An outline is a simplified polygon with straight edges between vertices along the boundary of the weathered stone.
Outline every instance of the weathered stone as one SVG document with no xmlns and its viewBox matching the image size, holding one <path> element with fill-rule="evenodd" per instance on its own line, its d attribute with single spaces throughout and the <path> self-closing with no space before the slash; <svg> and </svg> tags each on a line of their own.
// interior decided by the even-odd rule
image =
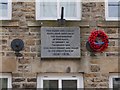
<svg viewBox="0 0 120 90">
<path fill-rule="evenodd" d="M 13 21 L 15 20 L 11 21 L 2 21 L 2 25 L 1 23 L 0 26 L 11 26 L 12 27 L 19 26 L 19 25 L 18 21 Z"/>
<path fill-rule="evenodd" d="M 26 45 L 35 45 L 35 40 L 29 40 L 31 39 L 27 40 L 26 41 Z"/>
<path fill-rule="evenodd" d="M 34 73 L 25 73 L 23 74 L 27 77 L 36 77 L 37 76 L 36 73 L 32 72 Z"/>
<path fill-rule="evenodd" d="M 99 86 L 102 87 L 108 87 L 108 83 L 104 82 L 105 83 L 100 83 Z"/>
<path fill-rule="evenodd" d="M 3 58 L 3 55 L 1 59 L 0 60 L 0 64 L 1 62 L 0 67 L 1 68 L 2 68 L 2 71 L 0 71 L 1 72 L 12 72 L 16 71 L 16 66 L 17 68 L 16 61 L 16 60 L 14 56 L 8 57 L 4 56 Z M 0 69 L 0 70 L 1 70 L 1 69 Z"/>
<path fill-rule="evenodd" d="M 12 5 L 12 20 L 1 20 L 0 23 L 0 51 L 1 49 L 0 56 L 0 72 L 6 72 L 4 73 L 12 72 L 12 88 L 16 90 L 18 90 L 18 88 L 29 88 L 36 88 L 37 82 L 37 73 L 50 72 L 50 73 L 54 72 L 55 73 L 61 72 L 64 74 L 68 66 L 69 67 L 71 68 L 71 72 L 78 73 L 78 71 L 83 72 L 85 73 L 83 74 L 84 80 L 84 87 L 88 89 L 89 90 L 104 90 L 104 88 L 109 88 L 109 76 L 110 76 L 109 72 L 119 72 L 118 61 L 119 57 L 118 59 L 119 36 L 120 32 L 119 31 L 119 26 L 120 28 L 119 22 L 115 21 L 105 21 L 105 4 L 103 0 L 98 3 L 94 2 L 90 2 L 95 0 L 83 0 L 82 3 L 82 14 L 81 21 L 69 21 L 67 20 L 64 26 L 69 27 L 80 27 L 80 34 L 81 42 L 80 40 L 81 48 L 81 59 L 76 59 L 72 58 L 66 59 L 55 58 L 49 59 L 41 59 L 41 30 L 41 26 L 46 27 L 50 26 L 51 27 L 58 27 L 58 23 L 56 20 L 50 21 L 35 20 L 36 16 L 35 11 L 35 0 L 13 0 Z M 96 57 L 92 57 L 86 48 L 86 43 L 91 32 L 94 28 L 100 29 L 105 31 L 109 38 L 109 46 L 107 50 L 101 53 L 96 53 Z M 24 50 L 20 51 L 23 55 L 22 57 L 16 57 L 14 53 L 16 53 L 11 49 L 10 44 L 11 46 L 11 41 L 16 38 L 20 38 L 20 39 L 24 40 L 25 45 Z M 98 89 L 93 89 L 96 88 Z"/>
<path fill-rule="evenodd" d="M 11 57 L 15 56 L 15 53 L 14 52 L 6 52 L 6 56 L 13 56 Z"/>
<path fill-rule="evenodd" d="M 118 53 L 117 52 L 113 52 L 112 54 L 112 52 L 108 52 L 107 54 L 106 52 L 106 56 L 112 56 L 110 57 L 117 56 L 118 56 Z"/>
<path fill-rule="evenodd" d="M 118 23 L 119 22 L 110 22 L 102 21 L 97 23 L 99 24 L 97 26 L 101 27 L 112 28 L 116 28 L 120 27 Z"/>
<path fill-rule="evenodd" d="M 30 52 L 30 47 L 29 46 L 25 46 L 24 49 L 25 52 Z"/>
<path fill-rule="evenodd" d="M 97 83 L 93 83 L 92 85 L 91 83 L 91 87 L 95 88 L 96 86 L 97 88 Z"/>
<path fill-rule="evenodd" d="M 40 45 L 41 43 L 41 41 L 40 40 L 36 40 L 36 45 Z M 40 49 L 40 46 L 39 47 Z"/>
<path fill-rule="evenodd" d="M 24 83 L 22 88 L 36 88 L 36 83 Z"/>
<path fill-rule="evenodd" d="M 28 64 L 20 64 L 18 67 L 18 71 L 21 72 L 30 72 L 31 70 L 31 66 Z"/>
<path fill-rule="evenodd" d="M 93 82 L 101 82 L 101 78 L 99 77 L 95 78 L 93 78 Z"/>
<path fill-rule="evenodd" d="M 90 78 L 96 77 L 100 77 L 100 75 L 96 73 L 88 73 L 90 74 L 85 74 L 85 77 L 92 77 Z"/>
<path fill-rule="evenodd" d="M 16 89 L 21 88 L 21 85 L 16 83 L 15 83 L 13 85 L 12 83 L 12 88 L 15 88 L 13 89 L 18 88 Z"/>
<path fill-rule="evenodd" d="M 34 20 L 35 18 L 35 14 L 33 13 L 26 13 L 25 17 L 26 17 L 27 20 Z"/>
<path fill-rule="evenodd" d="M 90 12 L 90 8 L 83 7 L 82 10 L 82 12 Z"/>
<path fill-rule="evenodd" d="M 113 40 L 109 41 L 109 46 L 118 46 L 114 44 L 117 44 L 115 42 L 117 41 L 111 41 Z"/>
<path fill-rule="evenodd" d="M 118 47 L 114 47 L 116 46 L 112 47 L 108 47 L 106 51 L 107 52 L 118 52 Z"/>
<path fill-rule="evenodd" d="M 99 64 L 99 61 L 95 60 L 90 60 L 90 63 L 93 64 Z"/>
<path fill-rule="evenodd" d="M 25 78 L 13 78 L 12 81 L 15 82 L 25 82 Z"/>
<path fill-rule="evenodd" d="M 30 32 L 40 32 L 40 28 L 29 28 Z"/>
<path fill-rule="evenodd" d="M 85 13 L 83 14 L 82 15 L 82 20 L 84 20 L 85 21 L 90 20 L 91 16 L 90 18 L 90 13 Z"/>
<path fill-rule="evenodd" d="M 7 40 L 2 40 L 2 44 L 7 44 Z"/>
<path fill-rule="evenodd" d="M 27 81 L 30 82 L 36 82 L 37 80 L 37 78 L 28 78 Z"/>
<path fill-rule="evenodd" d="M 85 7 L 95 7 L 96 5 L 96 3 L 92 2 L 88 3 L 83 3 L 82 6 Z"/>
<path fill-rule="evenodd" d="M 12 73 L 12 76 L 15 77 L 23 77 L 23 73 Z"/>
<path fill-rule="evenodd" d="M 0 52 L 0 54 L 1 58 L 3 56 L 5 56 L 5 52 Z"/>
<path fill-rule="evenodd" d="M 104 30 L 106 31 L 105 32 L 108 34 L 116 34 L 118 30 L 118 28 L 108 28 Z"/>
<path fill-rule="evenodd" d="M 108 78 L 109 76 L 109 74 L 107 73 L 102 73 L 101 76 L 105 78 Z"/>
<path fill-rule="evenodd" d="M 27 57 L 36 57 L 37 53 L 25 53 L 23 54 Z"/>
<path fill-rule="evenodd" d="M 8 46 L 4 45 L 2 45 L 2 51 L 8 51 Z"/>
<path fill-rule="evenodd" d="M 36 52 L 36 48 L 35 47 L 31 47 L 31 52 Z"/>
<path fill-rule="evenodd" d="M 29 64 L 30 62 L 29 58 L 25 58 L 21 60 L 18 60 L 19 64 Z"/>
<path fill-rule="evenodd" d="M 20 65 L 19 64 L 18 69 L 24 69 L 24 65 Z"/>
<path fill-rule="evenodd" d="M 100 70 L 100 66 L 96 65 L 91 65 L 90 70 L 91 68 L 91 72 L 99 72 Z"/>
</svg>

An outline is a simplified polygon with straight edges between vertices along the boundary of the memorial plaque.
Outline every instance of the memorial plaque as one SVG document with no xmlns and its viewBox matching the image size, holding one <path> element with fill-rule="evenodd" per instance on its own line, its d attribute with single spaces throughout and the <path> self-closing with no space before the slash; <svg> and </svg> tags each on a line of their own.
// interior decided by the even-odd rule
<svg viewBox="0 0 120 90">
<path fill-rule="evenodd" d="M 78 27 L 42 27 L 41 30 L 41 58 L 80 58 L 80 28 Z"/>
</svg>

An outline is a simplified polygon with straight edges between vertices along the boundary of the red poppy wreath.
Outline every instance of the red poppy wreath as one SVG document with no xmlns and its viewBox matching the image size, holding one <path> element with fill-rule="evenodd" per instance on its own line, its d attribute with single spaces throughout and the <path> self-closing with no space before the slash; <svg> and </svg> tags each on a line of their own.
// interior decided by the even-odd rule
<svg viewBox="0 0 120 90">
<path fill-rule="evenodd" d="M 93 30 L 91 33 L 91 34 L 88 39 L 88 44 L 89 42 L 90 48 L 93 50 L 91 51 L 98 52 L 102 52 L 108 47 L 108 43 L 109 43 L 108 37 L 105 33 L 104 31 L 100 30 Z"/>
</svg>

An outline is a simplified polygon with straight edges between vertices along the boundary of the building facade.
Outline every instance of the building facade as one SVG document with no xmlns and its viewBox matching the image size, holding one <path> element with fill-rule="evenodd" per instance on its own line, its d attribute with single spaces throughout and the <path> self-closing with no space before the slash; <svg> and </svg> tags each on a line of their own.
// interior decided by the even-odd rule
<svg viewBox="0 0 120 90">
<path fill-rule="evenodd" d="M 66 21 L 62 24 L 56 20 L 60 18 L 60 14 L 57 13 L 62 10 L 55 9 L 53 4 L 45 2 L 43 5 L 39 2 L 32 0 L 25 1 L 15 0 L 9 2 L 5 2 L 0 2 L 2 11 L 1 17 L 0 36 L 1 49 L 0 53 L 1 57 L 0 62 L 0 81 L 3 88 L 11 88 L 15 89 L 22 88 L 89 88 L 118 88 L 120 84 L 119 69 L 119 29 L 120 27 L 118 17 L 119 17 L 118 6 L 119 8 L 118 0 L 116 0 L 117 4 L 115 3 L 109 4 L 110 0 L 100 1 L 78 1 L 75 3 L 71 3 L 67 5 L 73 7 L 71 8 L 67 7 L 69 11 L 67 12 L 65 17 Z M 79 58 L 74 58 L 74 56 L 69 58 L 58 57 L 56 58 L 41 58 L 41 28 L 43 27 L 70 27 L 79 28 L 80 34 L 80 43 L 80 53 Z M 105 51 L 91 54 L 86 48 L 86 43 L 91 32 L 93 29 L 102 30 L 107 34 L 109 41 L 108 47 Z M 24 44 L 24 49 L 20 52 L 22 55 L 18 57 L 15 55 L 15 51 L 11 47 L 11 42 L 15 39 L 19 39 L 23 40 Z M 64 8 L 68 6 L 63 4 Z M 73 15 L 73 18 L 72 18 L 68 15 Z M 43 36 L 42 39 L 46 38 L 46 36 Z M 59 4 L 55 4 L 55 5 L 59 7 Z M 45 9 L 42 9 L 44 5 Z"/>
</svg>

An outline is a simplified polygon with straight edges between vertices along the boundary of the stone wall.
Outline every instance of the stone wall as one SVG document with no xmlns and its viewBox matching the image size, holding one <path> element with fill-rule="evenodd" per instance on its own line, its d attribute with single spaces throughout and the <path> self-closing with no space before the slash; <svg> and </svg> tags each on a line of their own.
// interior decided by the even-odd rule
<svg viewBox="0 0 120 90">
<path fill-rule="evenodd" d="M 104 2 L 96 2 L 98 3 L 92 2 L 86 2 L 82 3 L 82 20 L 80 21 L 71 21 L 73 22 L 67 21 L 64 26 L 68 27 L 71 26 L 75 26 L 80 27 L 81 37 L 81 58 L 79 59 L 41 59 L 40 54 L 40 45 L 41 41 L 40 37 L 41 33 L 40 32 L 40 28 L 43 26 L 58 26 L 58 25 L 57 21 L 36 21 L 35 18 L 35 2 L 13 2 L 12 20 L 6 21 L 1 21 L 1 26 L 0 31 L 1 37 L 0 41 L 2 49 L 0 52 L 2 59 L 0 60 L 1 64 L 0 68 L 1 66 L 0 72 L 12 72 L 12 87 L 15 88 L 36 88 L 37 74 L 38 73 L 48 72 L 53 73 L 66 73 L 69 67 L 70 69 L 70 73 L 75 72 L 75 73 L 79 73 L 84 72 L 84 87 L 87 88 L 108 88 L 108 83 L 109 73 L 112 72 L 119 72 L 118 69 L 118 22 L 109 22 L 105 21 L 105 15 Z M 109 45 L 108 49 L 104 52 L 100 53 L 95 53 L 95 56 L 91 56 L 91 53 L 86 50 L 86 42 L 90 34 L 90 33 L 94 28 L 101 29 L 105 31 L 109 38 Z M 12 40 L 18 38 L 19 38 L 23 40 L 25 44 L 24 50 L 22 51 L 23 57 L 21 57 L 17 58 L 14 53 L 10 46 Z"/>
</svg>

